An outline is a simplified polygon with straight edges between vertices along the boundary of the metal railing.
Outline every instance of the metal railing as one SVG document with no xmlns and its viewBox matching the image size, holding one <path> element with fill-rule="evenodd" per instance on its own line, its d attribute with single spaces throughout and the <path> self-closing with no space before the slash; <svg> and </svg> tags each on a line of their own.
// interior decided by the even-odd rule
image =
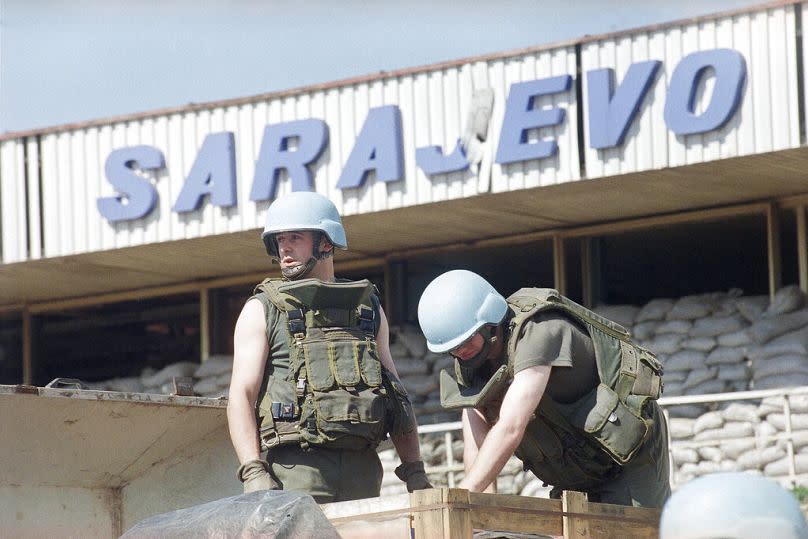
<svg viewBox="0 0 808 539">
<path fill-rule="evenodd" d="M 752 440 L 758 444 L 781 441 L 785 441 L 788 463 L 788 476 L 774 476 L 779 480 L 786 480 L 792 487 L 797 486 L 800 479 L 808 482 L 808 474 L 798 474 L 796 466 L 791 397 L 808 395 L 808 387 L 776 389 L 659 398 L 659 402 L 669 426 L 668 431 L 671 482 L 672 488 L 676 487 L 676 466 L 673 448 L 695 448 L 717 446 L 731 442 Z M 678 440 L 671 437 L 669 408 L 678 405 L 698 404 L 705 405 L 739 401 L 761 400 L 770 397 L 783 397 L 784 432 L 765 436 L 760 436 L 754 433 L 749 436 L 708 440 Z M 430 474 L 446 474 L 446 482 L 449 487 L 454 487 L 456 483 L 456 473 L 464 470 L 463 463 L 455 460 L 452 445 L 452 433 L 463 429 L 460 421 L 418 426 L 419 435 L 444 433 L 445 455 L 444 464 L 437 466 L 428 466 L 426 471 Z"/>
</svg>

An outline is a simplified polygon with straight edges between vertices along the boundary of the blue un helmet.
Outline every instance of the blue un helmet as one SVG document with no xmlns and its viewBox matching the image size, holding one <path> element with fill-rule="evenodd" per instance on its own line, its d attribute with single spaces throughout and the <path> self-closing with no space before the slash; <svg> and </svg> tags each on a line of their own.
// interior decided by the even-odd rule
<svg viewBox="0 0 808 539">
<path fill-rule="evenodd" d="M 269 207 L 266 216 L 266 224 L 262 235 L 262 239 L 270 256 L 278 258 L 277 244 L 274 237 L 278 232 L 305 230 L 322 232 L 335 248 L 347 249 L 347 241 L 346 236 L 339 213 L 333 202 L 324 196 L 314 192 L 296 191 L 277 199 Z"/>
<path fill-rule="evenodd" d="M 795 496 L 771 479 L 743 472 L 712 474 L 695 479 L 678 489 L 662 508 L 659 539 L 706 539 L 711 538 L 734 539 L 757 539 L 766 538 L 789 539 L 808 539 L 808 526 Z"/>
<path fill-rule="evenodd" d="M 507 311 L 507 301 L 483 278 L 475 273 L 465 270 L 452 270 L 439 276 L 428 285 L 421 296 L 418 307 L 418 317 L 421 328 L 427 340 L 428 347 L 432 352 L 441 353 L 449 351 L 463 343 L 484 325 L 501 323 Z"/>
</svg>

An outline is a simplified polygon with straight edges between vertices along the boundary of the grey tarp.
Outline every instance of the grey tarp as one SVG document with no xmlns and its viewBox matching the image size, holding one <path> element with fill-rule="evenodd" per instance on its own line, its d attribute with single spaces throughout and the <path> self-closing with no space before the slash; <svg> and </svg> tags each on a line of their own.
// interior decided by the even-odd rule
<svg viewBox="0 0 808 539">
<path fill-rule="evenodd" d="M 260 491 L 217 500 L 208 503 L 149 517 L 134 525 L 122 535 L 120 539 L 144 539 L 251 538 L 255 537 L 270 538 L 298 538 L 315 537 L 319 539 L 339 539 L 339 535 L 311 496 L 294 491 Z"/>
</svg>

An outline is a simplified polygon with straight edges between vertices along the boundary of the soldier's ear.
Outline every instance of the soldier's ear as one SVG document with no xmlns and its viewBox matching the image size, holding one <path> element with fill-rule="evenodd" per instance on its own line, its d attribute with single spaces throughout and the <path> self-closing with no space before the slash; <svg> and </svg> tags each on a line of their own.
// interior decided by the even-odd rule
<svg viewBox="0 0 808 539">
<path fill-rule="evenodd" d="M 333 252 L 334 248 L 333 244 L 324 236 L 326 235 L 322 235 L 320 238 L 320 252 Z"/>
</svg>

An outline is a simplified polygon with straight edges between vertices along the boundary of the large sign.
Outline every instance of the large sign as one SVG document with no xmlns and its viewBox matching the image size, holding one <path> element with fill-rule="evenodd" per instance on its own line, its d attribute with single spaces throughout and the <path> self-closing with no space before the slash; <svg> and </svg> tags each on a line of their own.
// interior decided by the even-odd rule
<svg viewBox="0 0 808 539">
<path fill-rule="evenodd" d="M 732 49 L 715 49 L 688 54 L 674 67 L 666 94 L 664 121 L 670 131 L 680 136 L 704 133 L 719 129 L 729 121 L 737 111 L 745 89 L 746 63 L 742 54 Z M 285 170 L 295 191 L 313 190 L 313 170 L 329 144 L 329 126 L 321 119 L 311 118 L 268 125 L 264 129 L 251 186 L 250 201 L 265 201 L 275 198 L 280 173 Z M 589 144 L 592 148 L 607 149 L 622 145 L 629 128 L 636 119 L 644 99 L 656 81 L 662 62 L 651 60 L 632 64 L 618 85 L 612 69 L 597 69 L 586 72 Z M 537 108 L 533 104 L 537 98 L 569 91 L 573 82 L 571 74 L 511 84 L 506 101 L 504 116 L 499 133 L 495 162 L 502 165 L 549 158 L 558 152 L 557 141 L 550 139 L 530 139 L 527 132 L 563 124 L 567 118 L 563 107 Z M 369 173 L 373 172 L 377 181 L 396 182 L 405 179 L 401 112 L 397 104 L 370 108 L 336 185 L 340 189 L 354 189 L 363 185 Z M 98 210 L 110 223 L 144 218 L 154 210 L 158 195 L 155 186 L 138 172 L 165 169 L 166 163 L 163 151 L 153 146 L 143 145 L 116 149 L 106 158 L 105 175 L 118 194 L 97 199 Z M 207 195 L 212 205 L 223 207 L 237 206 L 237 186 L 234 132 L 207 134 L 171 210 L 180 213 L 196 211 Z M 460 141 L 448 154 L 439 145 L 415 148 L 416 165 L 428 176 L 466 170 L 470 165 L 464 144 Z M 714 79 L 711 95 L 699 104 L 698 91 L 708 76 Z"/>
</svg>

